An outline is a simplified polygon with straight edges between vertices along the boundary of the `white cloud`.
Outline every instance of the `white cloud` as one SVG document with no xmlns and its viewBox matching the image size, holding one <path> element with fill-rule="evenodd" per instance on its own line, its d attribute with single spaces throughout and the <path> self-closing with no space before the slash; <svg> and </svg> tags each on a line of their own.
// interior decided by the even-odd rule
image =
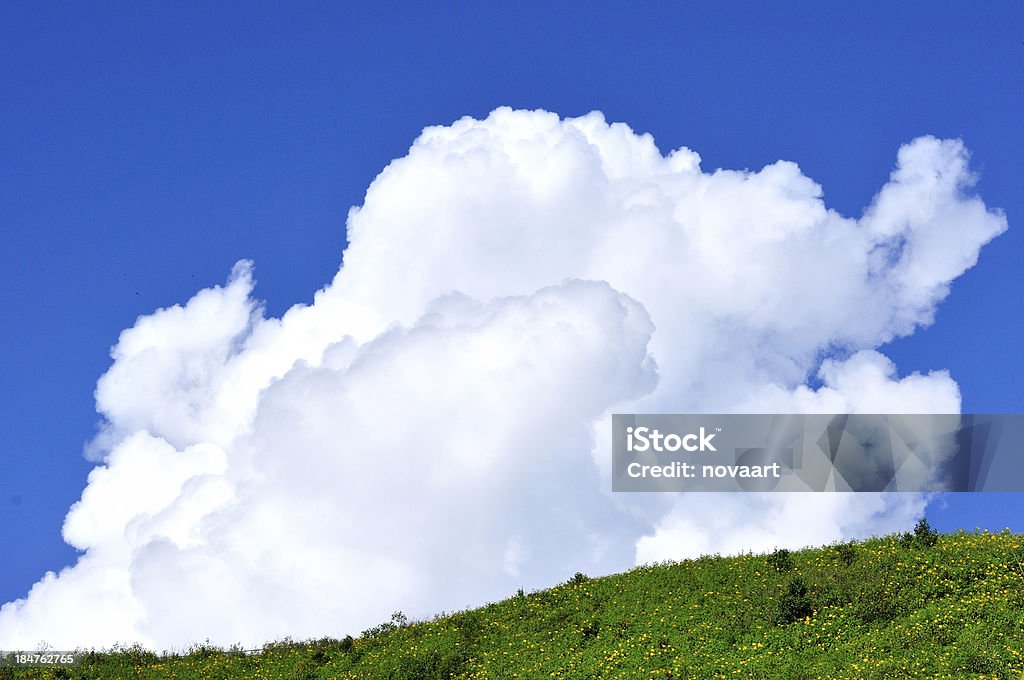
<svg viewBox="0 0 1024 680">
<path fill-rule="evenodd" d="M 736 554 L 749 551 L 764 552 L 779 548 L 795 549 L 808 545 L 820 545 L 851 536 L 862 537 L 907 529 L 923 512 L 926 503 L 924 494 L 829 494 L 809 493 L 789 495 L 752 494 L 732 497 L 728 503 L 714 505 L 714 513 L 707 512 L 713 501 L 696 495 L 680 498 L 660 521 L 655 532 L 640 539 L 636 548 L 639 562 L 655 562 L 667 559 L 679 559 L 680 553 L 690 556 L 713 553 Z"/>
<path fill-rule="evenodd" d="M 821 542 L 905 527 L 924 506 L 922 496 L 820 495 L 708 496 L 610 495 L 607 475 L 608 412 L 958 411 L 959 389 L 945 371 L 904 377 L 874 348 L 929 322 L 952 280 L 976 262 L 980 247 L 1007 227 L 1004 218 L 967 193 L 972 181 L 962 143 L 922 137 L 899 150 L 897 169 L 859 220 L 826 208 L 820 187 L 784 160 L 756 172 L 702 171 L 698 155 L 684 148 L 662 156 L 652 139 L 594 113 L 567 121 L 547 112 L 497 109 L 488 118 L 428 129 L 377 177 L 349 218 L 344 266 L 309 306 L 295 306 L 280 319 L 266 318 L 252 294 L 251 266 L 240 262 L 226 285 L 202 291 L 186 304 L 158 311 L 123 332 L 95 396 L 108 425 L 91 449 L 100 464 L 65 522 L 65 539 L 86 551 L 77 565 L 39 581 L 26 598 L 0 608 L 0 646 L 109 644 L 133 639 L 162 648 L 208 638 L 225 643 L 356 632 L 400 608 L 417 616 L 467 606 L 564 579 L 576 571 L 604 574 L 639 561 Z M 821 388 L 805 385 L 817 373 Z"/>
</svg>

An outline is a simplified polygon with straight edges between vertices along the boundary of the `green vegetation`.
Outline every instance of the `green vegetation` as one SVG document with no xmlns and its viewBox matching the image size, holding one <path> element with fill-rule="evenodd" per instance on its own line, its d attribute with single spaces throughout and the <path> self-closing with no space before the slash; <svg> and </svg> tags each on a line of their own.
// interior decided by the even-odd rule
<svg viewBox="0 0 1024 680">
<path fill-rule="evenodd" d="M 923 521 L 913 533 L 807 550 L 725 558 L 717 556 L 644 567 L 606 578 L 589 578 L 580 572 L 560 586 L 532 593 L 518 592 L 505 601 L 424 622 L 410 622 L 401 614 L 353 639 L 274 643 L 256 655 L 201 646 L 182 656 L 160 657 L 138 648 L 91 654 L 81 666 L 63 669 L 0 671 L 2 678 L 388 678 L 396 680 L 434 678 L 889 678 L 954 677 L 1021 678 L 1024 665 L 1024 536 L 1004 532 L 939 535 Z"/>
</svg>

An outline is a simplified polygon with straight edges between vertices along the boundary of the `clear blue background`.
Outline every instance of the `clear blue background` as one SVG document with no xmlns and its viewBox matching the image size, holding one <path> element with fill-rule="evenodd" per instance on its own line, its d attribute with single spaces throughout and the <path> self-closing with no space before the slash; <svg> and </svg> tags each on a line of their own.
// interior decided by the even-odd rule
<svg viewBox="0 0 1024 680">
<path fill-rule="evenodd" d="M 96 423 L 92 392 L 119 331 L 157 307 L 184 301 L 201 287 L 221 282 L 239 257 L 255 259 L 259 294 L 273 314 L 306 300 L 337 271 L 345 241 L 344 216 L 387 162 L 403 154 L 423 126 L 487 113 L 496 106 L 541 107 L 571 116 L 600 108 L 607 117 L 653 135 L 663 151 L 685 144 L 701 153 L 706 167 L 756 168 L 785 157 L 823 185 L 829 206 L 856 215 L 886 179 L 899 145 L 922 133 L 964 138 L 983 177 L 978 190 L 989 205 L 1006 209 L 1012 228 L 984 250 L 979 266 L 957 281 L 933 328 L 884 348 L 904 372 L 948 367 L 961 386 L 967 412 L 1022 412 L 1022 299 L 1024 108 L 1024 3 L 735 3 L 710 9 L 661 4 L 507 3 L 439 3 L 412 9 L 404 3 L 22 3 L 0 2 L 0 292 L 2 296 L 0 457 L 0 603 L 22 595 L 48 569 L 58 569 L 76 556 L 58 537 L 63 516 L 82 490 L 90 466 L 80 454 Z M 1008 526 L 1024 531 L 1024 496 L 953 496 L 929 509 L 930 520 L 941 529 Z"/>
</svg>

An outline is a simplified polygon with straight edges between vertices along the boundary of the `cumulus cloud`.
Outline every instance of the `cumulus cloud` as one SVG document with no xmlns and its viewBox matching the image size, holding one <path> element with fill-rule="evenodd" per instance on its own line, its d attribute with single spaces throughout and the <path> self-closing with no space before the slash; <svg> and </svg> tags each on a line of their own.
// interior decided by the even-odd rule
<svg viewBox="0 0 1024 680">
<path fill-rule="evenodd" d="M 641 561 L 816 543 L 905 527 L 924 507 L 919 495 L 611 495 L 609 412 L 957 412 L 958 386 L 945 371 L 903 377 L 876 348 L 931 321 L 952 280 L 976 262 L 980 248 L 1007 227 L 1004 218 L 973 195 L 967 152 L 960 141 L 921 137 L 898 150 L 896 170 L 861 217 L 846 217 L 825 206 L 822 189 L 791 162 L 780 161 L 757 171 L 701 170 L 699 155 L 683 147 L 663 155 L 652 139 L 594 113 L 578 118 L 502 108 L 488 116 L 425 129 L 405 156 L 387 165 L 349 215 L 343 267 L 310 305 L 296 305 L 280 318 L 267 318 L 255 296 L 251 263 L 238 263 L 226 284 L 201 291 L 186 304 L 156 311 L 122 333 L 95 396 L 106 425 L 89 449 L 98 465 L 64 523 L 64 539 L 85 552 L 76 565 L 41 579 L 24 598 L 0 608 L 0 647 L 101 645 L 136 640 L 162 649 L 208 638 L 223 644 L 359 632 L 399 608 L 418 616 L 468 606 L 557 582 L 573 572 L 608 573 Z"/>
</svg>

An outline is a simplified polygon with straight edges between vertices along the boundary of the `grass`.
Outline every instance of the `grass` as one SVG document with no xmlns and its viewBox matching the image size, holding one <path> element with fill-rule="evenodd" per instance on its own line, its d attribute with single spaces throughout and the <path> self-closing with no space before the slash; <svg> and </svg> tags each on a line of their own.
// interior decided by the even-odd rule
<svg viewBox="0 0 1024 680">
<path fill-rule="evenodd" d="M 780 550 L 768 555 L 717 556 L 637 568 L 622 574 L 592 579 L 580 574 L 549 590 L 516 594 L 503 602 L 411 624 L 401 614 L 354 639 L 273 643 L 255 655 L 203 646 L 181 655 L 159 656 L 137 647 L 89 654 L 81 666 L 42 670 L 0 669 L 0 678 L 388 678 L 392 679 L 461 678 L 1021 678 L 1024 667 L 1024 536 L 1008 532 L 936 534 L 922 521 L 916 532 L 793 552 Z"/>
</svg>

